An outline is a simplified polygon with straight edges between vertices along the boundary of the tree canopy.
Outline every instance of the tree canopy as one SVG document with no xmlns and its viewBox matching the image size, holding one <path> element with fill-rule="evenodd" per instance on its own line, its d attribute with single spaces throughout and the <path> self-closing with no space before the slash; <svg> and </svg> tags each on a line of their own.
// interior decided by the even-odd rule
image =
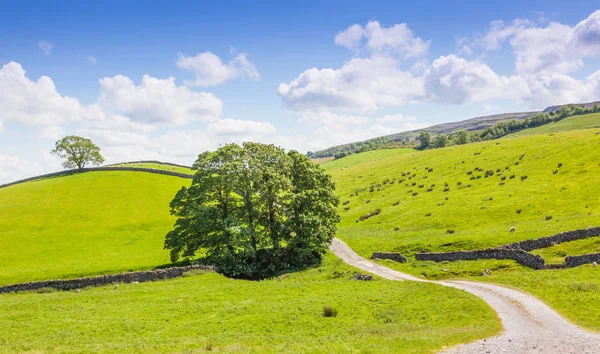
<svg viewBox="0 0 600 354">
<path fill-rule="evenodd" d="M 276 146 L 245 142 L 242 146 L 231 144 L 222 147 L 215 151 L 200 154 L 193 167 L 197 170 L 190 188 L 183 187 L 176 195 L 170 205 L 172 214 L 178 218 L 173 229 L 167 234 L 164 246 L 170 250 L 171 260 L 201 256 L 206 261 L 216 265 L 220 272 L 230 276 L 246 278 L 262 278 L 288 268 L 304 266 L 318 261 L 327 249 L 335 233 L 339 217 L 335 208 L 339 202 L 334 193 L 334 184 L 329 175 L 303 155 L 295 151 L 285 152 Z"/>
<path fill-rule="evenodd" d="M 64 160 L 62 164 L 64 168 L 72 169 L 76 168 L 80 169 L 84 168 L 87 164 L 100 165 L 105 161 L 100 152 L 100 148 L 89 139 L 77 136 L 67 136 L 56 141 L 55 148 L 50 152 L 53 154 Z"/>
</svg>

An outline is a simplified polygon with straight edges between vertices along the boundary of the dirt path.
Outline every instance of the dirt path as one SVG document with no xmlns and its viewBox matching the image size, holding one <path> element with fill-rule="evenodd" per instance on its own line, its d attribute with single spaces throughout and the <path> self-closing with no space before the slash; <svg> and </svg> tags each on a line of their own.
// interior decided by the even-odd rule
<svg viewBox="0 0 600 354">
<path fill-rule="evenodd" d="M 464 281 L 443 281 L 434 283 L 464 290 L 479 297 L 489 304 L 500 317 L 504 330 L 500 335 L 451 348 L 446 353 L 591 353 L 600 353 L 600 336 L 583 330 L 567 321 L 537 298 L 519 291 L 492 284 Z M 407 280 L 425 282 L 429 281 L 396 271 L 363 258 L 357 254 L 348 246 L 339 239 L 334 239 L 330 247 L 331 251 L 344 261 L 353 266 L 391 280 Z"/>
</svg>

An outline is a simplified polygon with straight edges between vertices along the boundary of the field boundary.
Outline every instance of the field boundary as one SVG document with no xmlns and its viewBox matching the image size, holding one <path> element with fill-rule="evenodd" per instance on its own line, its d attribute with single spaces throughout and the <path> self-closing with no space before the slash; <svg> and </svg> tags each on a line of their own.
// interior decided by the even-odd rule
<svg viewBox="0 0 600 354">
<path fill-rule="evenodd" d="M 116 171 L 126 171 L 143 172 L 159 174 L 178 177 L 182 178 L 193 179 L 193 175 L 170 171 L 147 168 L 133 167 L 112 167 L 99 167 L 78 169 L 62 171 L 31 177 L 0 185 L 0 189 L 19 184 L 42 179 L 65 176 L 81 173 L 89 172 Z"/>
<path fill-rule="evenodd" d="M 192 169 L 192 167 L 168 162 L 164 162 L 156 160 L 141 160 L 139 161 L 133 161 L 123 162 L 105 165 L 105 166 L 110 167 L 127 164 L 144 163 L 154 163 L 163 165 L 167 165 L 177 167 Z"/>
<path fill-rule="evenodd" d="M 194 265 L 189 266 L 175 267 L 142 271 L 122 273 L 70 279 L 60 279 L 19 283 L 0 286 L 0 293 L 8 293 L 24 291 L 33 291 L 45 288 L 52 288 L 60 290 L 71 290 L 108 285 L 118 283 L 122 283 L 145 282 L 168 279 L 182 276 L 186 272 L 194 270 L 202 270 L 215 272 L 214 266 Z"/>
</svg>

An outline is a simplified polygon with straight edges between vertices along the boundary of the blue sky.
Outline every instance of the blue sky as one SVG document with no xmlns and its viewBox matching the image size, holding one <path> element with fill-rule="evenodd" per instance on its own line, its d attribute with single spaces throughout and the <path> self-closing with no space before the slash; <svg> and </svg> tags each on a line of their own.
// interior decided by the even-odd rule
<svg viewBox="0 0 600 354">
<path fill-rule="evenodd" d="M 89 137 L 99 145 L 108 162 L 142 159 L 158 159 L 191 164 L 199 152 L 225 143 L 252 140 L 273 143 L 302 152 L 439 123 L 495 113 L 541 109 L 548 105 L 600 99 L 600 6 L 594 1 L 413 2 L 375 1 L 229 2 L 136 2 L 110 1 L 98 3 L 75 1 L 4 2 L 0 6 L 0 183 L 34 174 L 60 169 L 60 162 L 48 154 L 55 140 L 70 133 Z"/>
</svg>

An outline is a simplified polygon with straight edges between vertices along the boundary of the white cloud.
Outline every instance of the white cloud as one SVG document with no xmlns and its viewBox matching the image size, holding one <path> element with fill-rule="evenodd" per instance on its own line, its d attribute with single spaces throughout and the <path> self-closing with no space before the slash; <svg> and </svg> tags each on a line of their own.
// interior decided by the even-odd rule
<svg viewBox="0 0 600 354">
<path fill-rule="evenodd" d="M 515 76 L 508 77 L 497 75 L 491 68 L 484 64 L 476 61 L 469 61 L 453 55 L 437 58 L 424 75 L 425 87 L 428 99 L 436 102 L 458 104 L 481 101 L 497 98 L 507 98 L 518 99 L 529 94 L 527 83 L 521 77 Z"/>
<path fill-rule="evenodd" d="M 405 121 L 405 117 L 401 114 L 387 114 L 382 117 L 376 118 L 376 121 L 380 123 L 394 123 L 403 122 Z M 407 117 L 407 121 L 409 119 L 413 120 L 415 118 L 413 117 Z"/>
<path fill-rule="evenodd" d="M 262 136 L 274 134 L 276 130 L 275 126 L 269 122 L 255 121 L 226 118 L 209 124 L 206 127 L 206 133 L 210 135 L 221 136 L 254 136 L 258 135 Z"/>
<path fill-rule="evenodd" d="M 7 183 L 18 180 L 46 173 L 60 169 L 60 162 L 51 157 L 49 152 L 40 151 L 40 159 L 33 161 L 28 160 L 16 155 L 12 155 L 0 153 L 0 184 Z"/>
<path fill-rule="evenodd" d="M 193 57 L 180 54 L 177 64 L 180 68 L 193 72 L 195 76 L 195 81 L 190 84 L 206 87 L 218 85 L 243 75 L 255 80 L 259 79 L 260 75 L 255 66 L 248 58 L 246 53 L 240 53 L 236 55 L 234 59 L 230 60 L 227 64 L 223 63 L 219 57 L 211 52 L 206 52 L 200 53 Z"/>
<path fill-rule="evenodd" d="M 43 52 L 47 56 L 51 54 L 51 52 L 53 45 L 50 43 L 46 41 L 42 40 L 43 41 L 38 42 L 38 46 Z"/>
<path fill-rule="evenodd" d="M 54 126 L 50 126 L 44 127 L 40 129 L 40 133 L 41 137 L 48 139 L 55 140 L 57 140 L 65 136 L 66 136 L 66 131 L 61 126 L 57 125 L 52 125 Z"/>
<path fill-rule="evenodd" d="M 397 60 L 384 56 L 376 56 L 371 58 L 354 58 L 339 69 L 309 69 L 287 84 L 281 83 L 277 92 L 289 108 L 296 111 L 308 110 L 315 111 L 337 109 L 354 112 L 373 112 L 384 107 L 397 106 L 424 95 L 422 79 L 413 77 L 411 73 L 399 70 Z"/>
<path fill-rule="evenodd" d="M 10 62 L 0 69 L 0 111 L 4 120 L 13 121 L 35 127 L 42 127 L 60 124 L 80 119 L 83 109 L 77 99 L 59 95 L 52 79 L 46 76 L 41 76 L 36 83 L 30 80 L 19 63 Z"/>
<path fill-rule="evenodd" d="M 95 57 L 91 56 L 87 56 L 86 59 L 89 63 L 93 65 L 97 64 L 97 59 Z"/>
<path fill-rule="evenodd" d="M 298 121 L 301 123 L 306 123 L 312 125 L 322 125 L 343 127 L 349 125 L 356 125 L 363 124 L 368 122 L 368 117 L 362 116 L 351 115 L 343 114 L 339 114 L 329 111 L 305 111 L 301 112 L 300 117 Z"/>
<path fill-rule="evenodd" d="M 158 79 L 145 75 L 140 85 L 136 86 L 130 78 L 120 75 L 100 80 L 101 95 L 99 100 L 104 107 L 117 111 L 137 122 L 148 123 L 161 123 L 182 125 L 192 121 L 199 121 L 208 122 L 217 120 L 221 115 L 223 107 L 222 101 L 212 94 L 204 92 L 195 92 L 184 86 L 176 86 L 174 78 Z"/>
<path fill-rule="evenodd" d="M 4 123 L 1 119 L 0 121 L 0 133 L 3 133 L 4 131 Z"/>
<path fill-rule="evenodd" d="M 363 38 L 367 40 L 363 47 L 374 54 L 379 53 L 384 53 L 399 54 L 407 58 L 424 56 L 429 51 L 430 42 L 415 36 L 406 23 L 396 24 L 390 27 L 383 26 L 377 21 L 370 21 L 364 27 L 357 24 L 352 25 L 342 32 L 338 33 L 335 38 L 335 43 L 353 50 L 357 50 L 362 44 Z"/>
<path fill-rule="evenodd" d="M 365 34 L 365 32 L 362 26 L 357 24 L 353 24 L 345 30 L 337 34 L 335 38 L 335 44 L 345 47 L 352 50 L 356 50 L 360 45 L 361 40 Z"/>
</svg>

